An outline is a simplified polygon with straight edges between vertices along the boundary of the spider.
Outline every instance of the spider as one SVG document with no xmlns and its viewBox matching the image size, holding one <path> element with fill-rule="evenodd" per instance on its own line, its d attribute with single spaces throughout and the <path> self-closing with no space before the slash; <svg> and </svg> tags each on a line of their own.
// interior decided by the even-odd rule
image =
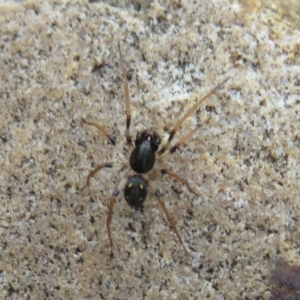
<svg viewBox="0 0 300 300">
<path fill-rule="evenodd" d="M 130 155 L 129 162 L 131 168 L 136 174 L 123 179 L 113 193 L 111 197 L 106 225 L 110 246 L 110 258 L 113 258 L 113 243 L 110 228 L 115 203 L 118 196 L 120 187 L 124 185 L 124 197 L 128 204 L 135 208 L 141 208 L 147 196 L 148 180 L 144 178 L 142 174 L 148 173 L 154 166 L 156 159 L 156 152 L 161 157 L 167 150 L 172 154 L 191 137 L 193 133 L 201 127 L 204 123 L 191 130 L 172 147 L 170 147 L 172 141 L 177 131 L 188 117 L 197 110 L 201 103 L 203 102 L 218 90 L 230 78 L 227 78 L 210 91 L 210 92 L 192 106 L 175 124 L 169 135 L 168 140 L 162 148 L 158 150 L 161 143 L 161 139 L 159 135 L 154 129 L 150 128 L 137 133 L 135 138 L 134 147 Z M 120 43 L 118 43 L 118 47 L 120 64 L 123 80 L 126 108 L 126 125 L 125 136 L 128 146 L 133 146 L 133 144 L 130 133 L 131 115 L 130 100 L 128 83 L 121 50 Z M 159 190 L 155 190 L 155 195 L 170 224 L 176 235 L 186 254 L 188 253 L 178 232 L 174 222 L 166 207 Z M 115 168 L 121 165 L 121 170 L 126 167 L 126 164 L 120 164 L 113 162 L 107 162 L 99 165 L 88 174 L 85 185 L 79 190 L 82 190 L 88 186 L 91 178 L 104 168 Z M 168 169 L 159 170 L 162 175 L 166 174 L 185 185 L 192 194 L 198 194 L 191 188 L 186 180 L 175 173 Z M 83 119 L 83 123 L 96 127 L 99 131 L 105 135 L 111 144 L 115 145 L 115 139 L 107 132 L 103 126 Z"/>
</svg>

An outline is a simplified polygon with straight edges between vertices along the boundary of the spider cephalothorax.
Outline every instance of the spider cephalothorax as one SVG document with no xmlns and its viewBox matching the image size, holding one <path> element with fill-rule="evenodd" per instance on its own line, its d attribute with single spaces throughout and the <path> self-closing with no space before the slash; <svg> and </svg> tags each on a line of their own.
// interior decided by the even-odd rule
<svg viewBox="0 0 300 300">
<path fill-rule="evenodd" d="M 136 172 L 141 174 L 149 172 L 153 167 L 155 163 L 155 153 L 160 145 L 161 141 L 160 137 L 157 132 L 151 129 L 152 130 L 145 130 L 136 134 L 135 147 L 132 152 L 130 156 L 130 165 L 132 169 Z"/>
</svg>

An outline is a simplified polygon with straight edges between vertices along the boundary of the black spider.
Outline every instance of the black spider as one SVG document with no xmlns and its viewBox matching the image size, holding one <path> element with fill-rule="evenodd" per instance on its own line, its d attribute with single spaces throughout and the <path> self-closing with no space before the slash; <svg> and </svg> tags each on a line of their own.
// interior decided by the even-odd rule
<svg viewBox="0 0 300 300">
<path fill-rule="evenodd" d="M 137 133 L 134 148 L 131 153 L 129 161 L 131 169 L 138 174 L 136 174 L 128 178 L 124 188 L 124 195 L 125 199 L 129 205 L 137 208 L 141 207 L 147 196 L 147 181 L 141 174 L 148 173 L 153 167 L 155 163 L 155 153 L 157 152 L 160 156 L 168 150 L 172 154 L 198 129 L 204 124 L 201 124 L 189 132 L 171 148 L 169 149 L 172 140 L 177 131 L 183 123 L 191 114 L 197 110 L 200 104 L 218 90 L 229 78 L 227 78 L 204 97 L 198 101 L 186 112 L 184 116 L 177 121 L 169 135 L 167 143 L 158 151 L 161 139 L 158 133 L 152 129 L 147 129 Z M 130 133 L 131 113 L 129 91 L 125 68 L 121 51 L 120 44 L 118 44 L 121 68 L 122 72 L 126 105 L 126 128 L 125 135 L 128 146 L 132 144 Z M 113 258 L 113 244 L 110 230 L 110 226 L 112 218 L 114 204 L 119 193 L 118 187 L 113 193 L 110 202 L 109 211 L 106 224 L 110 245 L 110 257 Z M 160 192 L 156 189 L 155 194 L 170 224 L 177 236 L 184 249 L 187 255 L 187 251 L 177 230 L 175 224 L 168 211 L 165 205 Z M 112 168 L 119 165 L 113 162 L 108 162 L 99 165 L 92 171 L 88 174 L 86 183 L 81 190 L 88 186 L 91 178 L 103 168 Z M 186 180 L 170 170 L 162 168 L 161 173 L 166 174 L 185 185 L 191 193 L 197 194 L 191 188 Z M 83 120 L 84 123 L 95 127 L 104 134 L 113 145 L 115 145 L 115 140 L 103 127 L 97 124 Z"/>
</svg>

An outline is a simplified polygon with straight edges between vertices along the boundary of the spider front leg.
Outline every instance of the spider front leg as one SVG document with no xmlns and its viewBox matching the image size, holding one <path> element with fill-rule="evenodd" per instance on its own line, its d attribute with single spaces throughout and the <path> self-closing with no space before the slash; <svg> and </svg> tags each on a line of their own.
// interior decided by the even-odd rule
<svg viewBox="0 0 300 300">
<path fill-rule="evenodd" d="M 179 241 L 183 247 L 186 254 L 187 256 L 188 254 L 188 253 L 179 234 L 176 227 L 174 222 L 166 207 L 164 202 L 161 197 L 162 197 L 161 192 L 160 194 L 159 190 L 156 190 L 155 194 L 157 198 L 159 203 L 163 210 L 172 228 L 177 236 L 179 240 Z"/>
<path fill-rule="evenodd" d="M 207 123 L 208 120 L 207 119 L 204 123 L 200 124 L 195 128 L 191 130 L 181 139 L 173 146 L 171 147 L 169 151 L 171 155 L 172 154 L 175 153 L 177 149 L 178 149 L 184 144 L 186 140 L 190 138 L 193 134 L 193 133 L 203 126 L 203 125 Z"/>
<path fill-rule="evenodd" d="M 120 61 L 120 64 L 122 72 L 123 80 L 124 91 L 126 104 L 126 128 L 125 135 L 128 146 L 132 144 L 132 140 L 130 134 L 131 114 L 130 102 L 130 98 L 128 84 L 126 72 L 123 61 L 123 59 L 120 44 L 119 42 L 118 45 Z"/>
<path fill-rule="evenodd" d="M 167 142 L 158 152 L 160 155 L 164 153 L 169 147 L 171 142 L 177 131 L 186 119 L 194 112 L 198 109 L 199 105 L 203 102 L 213 94 L 223 85 L 230 79 L 228 78 L 219 84 L 205 96 L 202 98 L 191 107 L 182 118 L 178 120 L 171 131 Z"/>
</svg>

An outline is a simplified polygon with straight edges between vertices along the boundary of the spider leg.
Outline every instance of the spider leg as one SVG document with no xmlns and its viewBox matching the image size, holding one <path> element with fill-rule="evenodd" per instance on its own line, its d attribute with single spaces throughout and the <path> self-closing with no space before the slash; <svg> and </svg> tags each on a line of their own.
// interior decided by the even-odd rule
<svg viewBox="0 0 300 300">
<path fill-rule="evenodd" d="M 111 143 L 111 144 L 115 145 L 116 143 L 115 139 L 112 135 L 108 134 L 106 130 L 101 126 L 95 123 L 86 121 L 87 120 L 82 119 L 82 122 L 88 125 L 94 126 L 95 127 L 102 133 L 106 136 Z"/>
<path fill-rule="evenodd" d="M 167 143 L 158 151 L 159 154 L 163 154 L 168 148 L 175 134 L 180 127 L 187 118 L 194 112 L 198 109 L 199 105 L 203 102 L 213 94 L 223 85 L 230 79 L 228 78 L 219 84 L 212 90 L 206 95 L 193 105 L 186 113 L 182 118 L 177 121 L 172 130 L 170 133 Z"/>
<path fill-rule="evenodd" d="M 110 229 L 110 227 L 112 219 L 113 211 L 116 199 L 119 194 L 119 190 L 123 187 L 127 179 L 125 176 L 119 183 L 117 188 L 113 193 L 110 202 L 109 210 L 106 223 L 107 231 L 109 239 L 110 245 L 110 259 L 112 259 L 114 255 L 113 252 L 113 244 L 112 237 Z"/>
<path fill-rule="evenodd" d="M 130 134 L 131 113 L 130 102 L 130 98 L 128 84 L 126 72 L 124 65 L 122 54 L 121 50 L 120 43 L 118 43 L 119 54 L 120 58 L 120 63 L 122 72 L 123 80 L 124 91 L 126 104 L 126 128 L 125 135 L 127 143 L 127 144 L 131 145 L 132 144 L 132 140 Z"/>
<path fill-rule="evenodd" d="M 155 194 L 157 198 L 159 203 L 163 210 L 168 220 L 168 221 L 173 229 L 185 251 L 186 255 L 188 255 L 188 253 L 179 234 L 177 230 L 174 222 L 166 207 L 164 202 L 161 198 L 162 195 L 161 194 L 157 189 L 155 193 Z"/>
<path fill-rule="evenodd" d="M 94 170 L 93 170 L 88 174 L 87 178 L 86 183 L 80 190 L 82 190 L 89 185 L 90 181 L 91 178 L 102 169 L 105 168 L 115 168 L 121 165 L 123 169 L 124 165 L 125 164 L 120 164 L 109 162 L 98 165 Z"/>
<path fill-rule="evenodd" d="M 112 238 L 111 234 L 110 227 L 112 219 L 113 210 L 116 199 L 116 198 L 119 194 L 119 190 L 117 189 L 116 189 L 113 194 L 110 201 L 109 211 L 106 223 L 107 231 L 109 239 L 110 245 L 110 259 L 114 258 L 113 257 L 113 250 L 112 252 L 113 246 Z"/>
<path fill-rule="evenodd" d="M 167 174 L 171 177 L 180 182 L 188 188 L 189 192 L 195 194 L 197 197 L 198 195 L 189 185 L 187 181 L 188 180 L 186 180 L 175 173 L 171 171 L 166 169 L 162 169 L 161 172 L 163 174 Z"/>
<path fill-rule="evenodd" d="M 169 152 L 172 154 L 185 143 L 185 141 L 191 137 L 194 133 L 196 131 L 200 128 L 206 123 L 207 123 L 208 120 L 207 120 L 203 123 L 198 125 L 193 129 L 191 130 L 182 138 L 173 146 L 170 148 Z"/>
</svg>

